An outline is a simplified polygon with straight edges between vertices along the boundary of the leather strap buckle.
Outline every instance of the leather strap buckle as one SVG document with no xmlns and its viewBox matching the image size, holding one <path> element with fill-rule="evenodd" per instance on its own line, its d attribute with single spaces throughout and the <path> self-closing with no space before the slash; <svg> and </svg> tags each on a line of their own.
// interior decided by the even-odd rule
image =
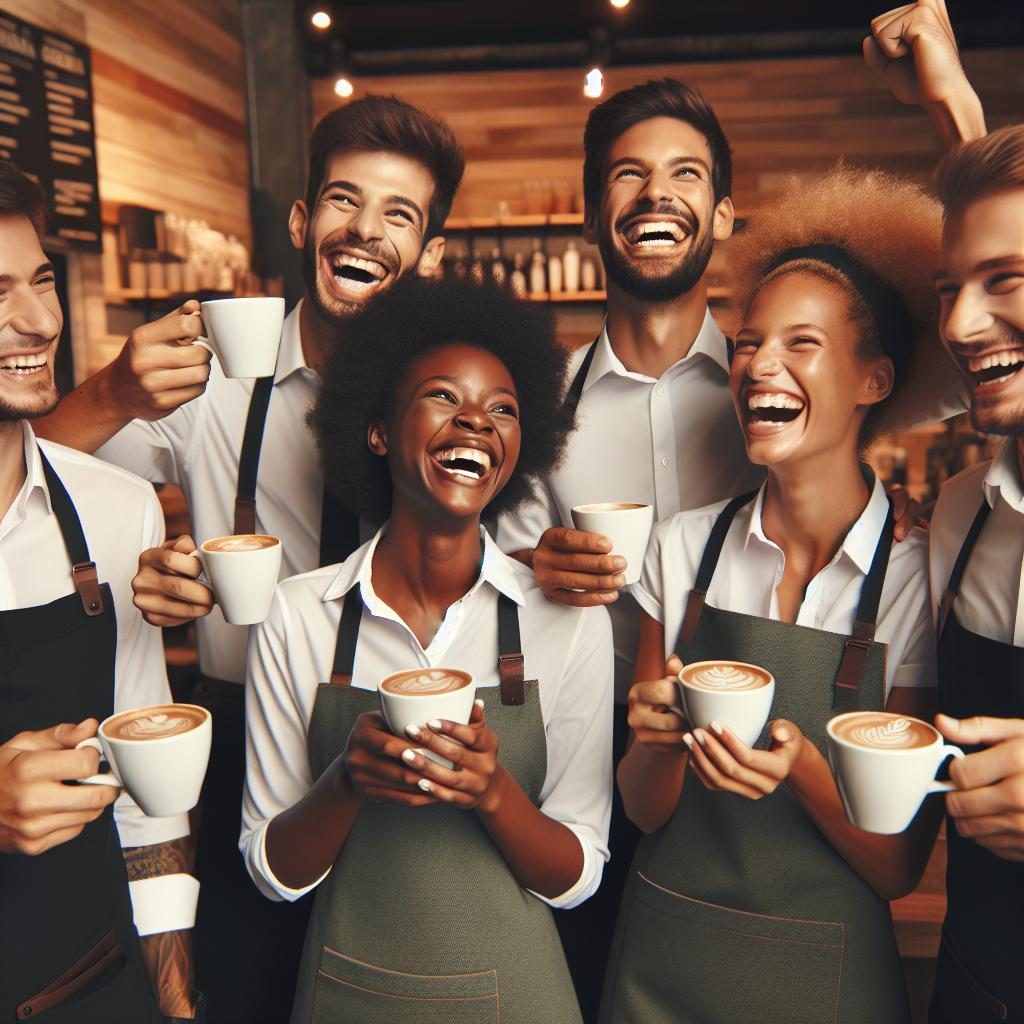
<svg viewBox="0 0 1024 1024">
<path fill-rule="evenodd" d="M 95 563 L 90 561 L 75 564 L 72 568 L 72 577 L 75 588 L 81 598 L 86 615 L 92 617 L 101 615 L 105 611 Z"/>
<path fill-rule="evenodd" d="M 684 616 L 679 635 L 680 643 L 689 643 L 693 638 L 705 603 L 706 593 L 695 588 L 689 592 Z"/>
<path fill-rule="evenodd" d="M 524 677 L 524 658 L 522 653 L 499 654 L 498 663 L 502 704 L 506 706 L 522 706 L 525 702 Z"/>
<path fill-rule="evenodd" d="M 841 688 L 855 690 L 859 689 L 867 656 L 870 649 L 870 641 L 851 637 L 845 641 L 843 656 L 835 680 L 835 686 Z"/>
</svg>

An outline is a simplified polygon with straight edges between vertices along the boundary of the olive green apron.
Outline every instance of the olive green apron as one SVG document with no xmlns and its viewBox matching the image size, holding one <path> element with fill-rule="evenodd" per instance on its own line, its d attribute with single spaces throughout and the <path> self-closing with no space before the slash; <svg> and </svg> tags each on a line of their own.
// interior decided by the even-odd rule
<svg viewBox="0 0 1024 1024">
<path fill-rule="evenodd" d="M 908 1024 L 909 1012 L 888 904 L 841 858 L 785 785 L 760 800 L 706 789 L 695 776 L 688 778 L 670 822 L 640 842 L 623 902 L 603 997 L 601 1021 L 617 1024 L 735 1024 L 742 1021 L 787 1024 Z M 777 680 L 770 718 L 790 719 L 825 754 L 827 720 L 842 711 L 883 708 L 886 646 L 872 640 L 892 539 L 891 516 L 884 529 L 862 591 L 852 637 L 716 609 L 703 603 L 735 512 L 754 497 L 747 494 L 727 505 L 710 536 L 675 649 L 685 663 L 721 657 L 765 666 Z M 767 746 L 767 726 L 757 745 Z"/>
<path fill-rule="evenodd" d="M 367 802 L 361 808 L 332 871 L 319 886 L 308 928 L 291 1024 L 534 1024 L 543 1021 L 571 1024 L 582 1021 L 549 907 L 522 887 L 474 813 L 445 805 L 416 808 Z M 517 608 L 501 594 L 498 603 L 501 687 L 480 687 L 476 695 L 484 701 L 488 724 L 499 736 L 501 763 L 537 804 L 547 771 L 546 741 L 536 680 L 524 681 Z M 358 715 L 378 709 L 377 691 L 349 686 L 362 607 L 359 589 L 352 589 L 345 599 L 331 684 L 319 685 L 309 729 L 309 755 L 313 776 L 318 778 L 343 750 Z"/>
</svg>

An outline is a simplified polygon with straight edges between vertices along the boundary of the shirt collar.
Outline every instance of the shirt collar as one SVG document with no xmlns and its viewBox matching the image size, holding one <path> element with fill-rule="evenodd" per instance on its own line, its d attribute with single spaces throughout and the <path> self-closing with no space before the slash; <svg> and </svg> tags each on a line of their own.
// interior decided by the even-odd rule
<svg viewBox="0 0 1024 1024">
<path fill-rule="evenodd" d="M 871 567 L 883 527 L 891 514 L 888 498 L 883 486 L 872 472 L 868 480 L 871 491 L 868 502 L 864 510 L 845 536 L 835 560 L 844 554 L 850 557 L 862 574 L 867 575 Z M 745 539 L 745 547 L 753 539 L 778 550 L 777 545 L 763 533 L 762 516 L 764 496 L 767 484 L 763 484 L 759 490 L 751 512 Z M 866 478 L 870 470 L 865 471 Z"/>
<path fill-rule="evenodd" d="M 22 420 L 23 434 L 23 448 L 27 474 L 25 483 L 16 501 L 20 513 L 23 513 L 33 493 L 38 489 L 46 503 L 48 511 L 52 513 L 52 505 L 44 474 L 41 453 L 34 433 L 28 421 Z"/>
<path fill-rule="evenodd" d="M 718 364 L 728 376 L 729 372 L 728 350 L 725 337 L 708 309 L 701 327 L 688 354 L 667 370 L 666 374 L 676 367 L 697 356 L 703 355 Z M 584 391 L 609 373 L 651 383 L 654 379 L 645 375 L 628 371 L 615 353 L 608 334 L 606 319 L 596 343 L 595 354 L 584 385 Z"/>
<path fill-rule="evenodd" d="M 1021 478 L 1020 462 L 1018 456 L 1016 438 L 1008 436 L 1001 445 L 990 465 L 983 482 L 984 492 L 990 506 L 994 507 L 999 497 L 1018 512 L 1024 512 L 1024 483 Z"/>
<path fill-rule="evenodd" d="M 304 299 L 300 300 L 285 319 L 283 324 L 277 362 L 274 377 L 275 385 L 280 383 L 294 373 L 307 368 L 302 349 L 300 326 L 300 313 Z"/>
<path fill-rule="evenodd" d="M 372 583 L 372 559 L 377 546 L 387 527 L 386 522 L 370 540 L 354 552 L 341 566 L 324 593 L 323 601 L 328 602 L 345 595 L 358 583 L 365 606 L 375 615 L 394 618 L 393 612 L 376 596 Z M 515 569 L 515 562 L 501 551 L 486 530 L 481 528 L 483 543 L 483 555 L 480 574 L 477 580 L 464 597 L 471 597 L 485 582 L 520 606 L 526 603 Z"/>
</svg>

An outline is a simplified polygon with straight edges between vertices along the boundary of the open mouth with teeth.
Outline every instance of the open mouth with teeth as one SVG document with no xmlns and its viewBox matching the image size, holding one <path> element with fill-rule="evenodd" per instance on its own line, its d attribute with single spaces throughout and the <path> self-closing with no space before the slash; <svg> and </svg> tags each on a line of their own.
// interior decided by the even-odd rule
<svg viewBox="0 0 1024 1024">
<path fill-rule="evenodd" d="M 492 458 L 488 452 L 480 449 L 463 447 L 447 447 L 434 452 L 432 458 L 446 474 L 459 479 L 475 482 L 480 481 L 490 473 L 493 468 Z"/>
<path fill-rule="evenodd" d="M 335 252 L 328 255 L 326 259 L 335 291 L 342 297 L 348 299 L 354 298 L 362 299 L 381 287 L 390 275 L 390 271 L 381 263 L 375 260 L 342 252 Z"/>
<path fill-rule="evenodd" d="M 41 373 L 47 365 L 47 358 L 45 352 L 33 355 L 22 355 L 8 356 L 0 361 L 0 372 L 18 377 L 28 377 Z"/>
<path fill-rule="evenodd" d="M 746 399 L 745 418 L 748 425 L 758 424 L 767 428 L 785 426 L 795 421 L 803 412 L 806 406 L 803 401 L 788 393 L 749 393 Z"/>
<path fill-rule="evenodd" d="M 679 222 L 670 220 L 636 222 L 629 226 L 623 233 L 625 240 L 632 246 L 644 249 L 667 249 L 680 243 L 688 237 L 689 233 Z"/>
<path fill-rule="evenodd" d="M 1008 383 L 1024 368 L 1024 350 L 1005 350 L 978 357 L 968 357 L 965 362 L 975 388 L 980 390 Z"/>
</svg>

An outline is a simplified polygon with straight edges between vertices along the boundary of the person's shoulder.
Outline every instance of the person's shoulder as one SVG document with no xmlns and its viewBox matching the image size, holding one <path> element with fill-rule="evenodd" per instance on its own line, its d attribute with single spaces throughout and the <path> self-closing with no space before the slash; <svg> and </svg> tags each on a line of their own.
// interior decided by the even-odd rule
<svg viewBox="0 0 1024 1024">
<path fill-rule="evenodd" d="M 889 566 L 900 565 L 899 578 L 904 584 L 919 576 L 927 582 L 928 566 L 929 532 L 921 527 L 914 527 L 903 541 L 893 543 L 890 553 Z"/>
<path fill-rule="evenodd" d="M 601 623 L 608 620 L 607 610 L 603 606 L 587 608 L 574 607 L 549 600 L 544 594 L 537 582 L 532 569 L 502 552 L 502 556 L 522 595 L 524 608 L 527 613 L 540 615 L 549 623 L 557 623 L 557 629 L 573 632 L 578 628 L 601 628 Z"/>
<path fill-rule="evenodd" d="M 986 460 L 965 469 L 942 485 L 936 503 L 932 519 L 932 533 L 950 530 L 957 534 L 965 533 L 985 498 L 984 482 L 992 464 L 991 460 Z"/>
<path fill-rule="evenodd" d="M 662 549 L 683 545 L 688 547 L 698 543 L 702 546 L 707 540 L 715 523 L 722 512 L 732 499 L 725 499 L 699 508 L 679 511 L 657 523 L 652 531 L 652 541 L 656 541 Z"/>
<path fill-rule="evenodd" d="M 317 568 L 286 578 L 278 583 L 277 588 L 278 594 L 291 604 L 313 601 L 323 602 L 328 590 L 338 574 L 341 566 L 336 564 Z"/>
<path fill-rule="evenodd" d="M 114 508 L 120 518 L 126 512 L 122 502 L 137 502 L 140 506 L 155 501 L 155 492 L 150 482 L 123 468 L 90 455 L 51 441 L 37 439 L 40 447 L 77 506 L 86 508 L 93 503 L 103 507 L 108 513 Z"/>
</svg>

